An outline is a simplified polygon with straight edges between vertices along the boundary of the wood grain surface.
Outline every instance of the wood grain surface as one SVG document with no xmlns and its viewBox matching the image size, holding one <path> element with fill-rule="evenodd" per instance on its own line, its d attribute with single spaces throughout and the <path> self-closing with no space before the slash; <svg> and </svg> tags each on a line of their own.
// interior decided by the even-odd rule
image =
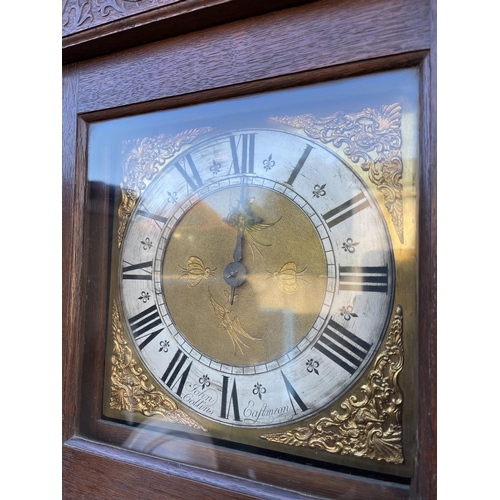
<svg viewBox="0 0 500 500">
<path fill-rule="evenodd" d="M 63 66 L 63 82 L 62 93 L 63 101 L 62 142 L 63 148 L 62 169 L 62 314 L 62 375 L 63 385 L 62 389 L 63 407 L 63 440 L 69 439 L 74 433 L 77 426 L 78 413 L 75 404 L 79 399 L 81 352 L 77 349 L 81 344 L 81 332 L 79 328 L 80 292 L 82 234 L 81 213 L 83 207 L 82 188 L 83 178 L 76 172 L 77 126 L 76 108 L 78 92 L 78 69 L 76 65 Z"/>
<path fill-rule="evenodd" d="M 437 68 L 436 35 L 436 6 L 434 1 L 431 6 L 431 32 L 433 36 L 429 53 L 422 65 L 421 103 L 424 117 L 421 123 L 421 171 L 419 209 L 419 255 L 421 256 L 419 264 L 419 280 L 421 284 L 419 291 L 420 316 L 419 337 L 419 402 L 421 409 L 418 431 L 417 469 L 412 493 L 415 498 L 436 498 L 437 472 L 437 301 L 437 120 Z"/>
<path fill-rule="evenodd" d="M 313 481 L 318 482 L 315 471 L 308 467 L 303 467 L 290 476 L 287 486 L 279 488 L 253 480 L 233 478 L 225 473 L 210 473 L 202 469 L 185 466 L 179 463 L 162 460 L 104 446 L 98 446 L 91 442 L 81 439 L 71 439 L 64 449 L 64 459 L 63 478 L 65 485 L 66 498 L 122 498 L 140 498 L 146 495 L 151 500 L 196 498 L 211 499 L 253 499 L 286 500 L 340 498 L 347 500 L 382 498 L 386 500 L 402 500 L 408 498 L 408 487 L 381 481 L 363 479 L 354 481 L 347 475 L 331 473 L 326 480 L 323 474 L 319 480 L 321 490 L 307 486 Z M 266 467 L 270 473 L 274 468 L 276 475 L 293 471 L 283 470 L 270 460 L 262 460 L 261 467 Z M 304 494 L 293 490 L 298 484 L 304 490 Z M 176 480 L 165 481 L 168 476 Z"/>
<path fill-rule="evenodd" d="M 63 24 L 62 57 L 63 65 L 108 54 L 140 45 L 235 21 L 293 6 L 309 3 L 314 0 L 142 0 L 141 4 L 128 0 L 65 0 L 63 7 Z"/>
<path fill-rule="evenodd" d="M 248 82 L 358 61 L 427 49 L 430 41 L 430 28 L 426 3 L 411 0 L 343 1 L 336 2 L 322 1 L 265 15 L 207 30 L 186 35 L 180 44 L 178 37 L 83 63 L 80 68 L 78 113 L 123 106 L 136 102 L 139 88 L 143 102 Z"/>
</svg>

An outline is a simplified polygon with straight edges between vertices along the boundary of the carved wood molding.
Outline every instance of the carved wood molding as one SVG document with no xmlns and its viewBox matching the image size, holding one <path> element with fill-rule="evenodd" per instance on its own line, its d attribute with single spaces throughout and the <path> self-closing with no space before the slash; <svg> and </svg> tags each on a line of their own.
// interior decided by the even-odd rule
<svg viewBox="0 0 500 500">
<path fill-rule="evenodd" d="M 62 35 L 65 36 L 94 27 L 163 6 L 181 2 L 182 0 L 63 0 L 62 7 Z"/>
<path fill-rule="evenodd" d="M 316 0 L 141 0 L 62 0 L 62 61 L 64 65 L 81 61 L 146 44 L 227 23 L 317 1 Z"/>
</svg>

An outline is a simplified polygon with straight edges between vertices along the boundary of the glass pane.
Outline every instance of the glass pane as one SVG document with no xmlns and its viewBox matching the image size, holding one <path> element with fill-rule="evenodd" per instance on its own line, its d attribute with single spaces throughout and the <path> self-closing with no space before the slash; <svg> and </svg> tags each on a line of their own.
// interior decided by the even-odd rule
<svg viewBox="0 0 500 500">
<path fill-rule="evenodd" d="M 230 449 L 323 467 L 349 467 L 403 478 L 411 476 L 415 446 L 415 388 L 417 174 L 418 169 L 418 70 L 408 69 L 218 101 L 91 124 L 88 149 L 89 191 L 87 329 L 95 322 L 92 295 L 104 289 L 106 344 L 102 420 L 124 424 L 127 436 L 120 446 L 229 473 L 227 462 L 221 460 L 221 450 Z"/>
</svg>

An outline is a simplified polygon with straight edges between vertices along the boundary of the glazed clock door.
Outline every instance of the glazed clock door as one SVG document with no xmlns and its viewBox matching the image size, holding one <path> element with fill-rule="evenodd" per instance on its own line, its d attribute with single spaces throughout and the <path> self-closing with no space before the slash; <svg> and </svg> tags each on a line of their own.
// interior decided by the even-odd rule
<svg viewBox="0 0 500 500">
<path fill-rule="evenodd" d="M 63 498 L 353 498 L 435 498 L 435 418 L 430 410 L 435 403 L 435 301 L 418 283 L 434 287 L 435 240 L 418 236 L 435 233 L 435 171 L 434 114 L 435 82 L 433 3 L 425 1 L 287 2 L 170 2 L 79 2 L 63 2 L 63 130 Z"/>
</svg>

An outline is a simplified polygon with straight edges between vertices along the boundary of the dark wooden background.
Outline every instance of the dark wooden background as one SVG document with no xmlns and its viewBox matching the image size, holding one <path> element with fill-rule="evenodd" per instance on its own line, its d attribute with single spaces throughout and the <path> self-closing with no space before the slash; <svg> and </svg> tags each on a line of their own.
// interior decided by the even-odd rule
<svg viewBox="0 0 500 500">
<path fill-rule="evenodd" d="M 161 3 L 158 8 L 125 12 L 124 16 L 67 30 L 62 38 L 63 80 L 63 284 L 63 498 L 75 498 L 263 498 L 436 499 L 436 9 L 435 0 L 348 0 L 307 2 L 276 0 L 250 2 L 239 0 L 186 0 Z M 85 178 L 87 126 L 93 121 L 307 83 L 404 67 L 421 67 L 421 125 L 419 197 L 419 280 L 426 285 L 419 290 L 419 399 L 417 464 L 409 486 L 382 480 L 312 469 L 261 458 L 251 458 L 239 453 L 228 453 L 225 459 L 235 475 L 251 466 L 256 472 L 257 481 L 245 477 L 237 478 L 133 453 L 117 446 L 122 431 L 99 419 L 104 337 L 97 332 L 84 334 L 83 297 L 87 272 L 83 251 L 86 238 L 84 211 L 87 189 Z M 105 312 L 97 296 L 94 321 L 101 322 Z"/>
</svg>

